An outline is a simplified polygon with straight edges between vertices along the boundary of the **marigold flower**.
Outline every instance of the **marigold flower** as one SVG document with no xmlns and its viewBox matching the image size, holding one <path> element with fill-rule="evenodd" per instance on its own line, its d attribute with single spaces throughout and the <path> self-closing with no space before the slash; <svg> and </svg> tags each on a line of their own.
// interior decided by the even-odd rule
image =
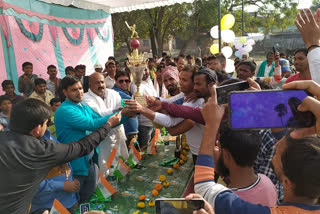
<svg viewBox="0 0 320 214">
<path fill-rule="evenodd" d="M 143 202 L 139 202 L 138 204 L 137 202 L 137 207 L 140 208 L 144 208 L 145 207 L 145 203 Z"/>
</svg>

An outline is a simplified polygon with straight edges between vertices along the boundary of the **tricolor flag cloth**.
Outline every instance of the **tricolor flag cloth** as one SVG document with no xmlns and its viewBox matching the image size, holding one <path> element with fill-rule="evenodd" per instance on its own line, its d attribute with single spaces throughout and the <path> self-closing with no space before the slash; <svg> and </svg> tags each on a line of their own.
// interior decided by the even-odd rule
<svg viewBox="0 0 320 214">
<path fill-rule="evenodd" d="M 97 192 L 96 190 L 97 197 L 101 199 L 101 198 L 106 199 L 112 195 L 116 192 L 116 190 L 103 176 L 101 172 L 100 173 L 100 177 L 99 181 L 97 185 Z"/>
<path fill-rule="evenodd" d="M 142 158 L 139 152 L 138 152 L 133 144 L 132 140 L 129 145 L 129 149 L 130 148 L 128 160 L 127 160 L 130 166 L 131 167 L 133 168 L 141 159 Z"/>
<path fill-rule="evenodd" d="M 106 164 L 106 168 L 115 168 L 117 164 L 117 160 L 116 156 L 117 152 L 116 148 L 114 147 L 111 152 L 107 162 Z"/>
<path fill-rule="evenodd" d="M 158 142 L 160 133 L 160 129 L 155 129 L 155 134 L 148 146 L 147 151 L 146 149 L 147 154 L 150 154 L 155 155 L 157 153 L 156 150 L 156 142 Z"/>
<path fill-rule="evenodd" d="M 56 198 L 53 203 L 53 205 L 51 209 L 49 214 L 70 214 L 70 213 Z"/>
<path fill-rule="evenodd" d="M 124 163 L 122 159 L 119 159 L 119 163 L 117 168 L 114 172 L 114 176 L 118 177 L 119 179 L 120 180 L 128 174 L 130 170 L 129 166 L 128 166 Z"/>
</svg>

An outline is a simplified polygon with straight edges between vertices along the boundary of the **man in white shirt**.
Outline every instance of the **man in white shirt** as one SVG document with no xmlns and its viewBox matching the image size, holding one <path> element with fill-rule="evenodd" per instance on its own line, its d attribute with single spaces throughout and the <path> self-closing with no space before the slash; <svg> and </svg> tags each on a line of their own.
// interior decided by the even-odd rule
<svg viewBox="0 0 320 214">
<path fill-rule="evenodd" d="M 158 124 L 165 126 L 171 135 L 177 135 L 185 133 L 187 138 L 187 142 L 193 155 L 194 163 L 199 152 L 201 143 L 201 138 L 203 131 L 203 125 L 194 122 L 189 119 L 177 118 L 172 117 L 161 113 L 155 112 L 147 108 L 141 106 L 135 103 L 135 101 L 125 101 L 129 104 L 129 108 L 140 113 L 144 115 Z M 210 87 L 217 82 L 217 78 L 215 72 L 208 68 L 204 68 L 197 72 L 190 67 L 186 66 L 179 74 L 180 80 L 181 90 L 184 94 L 186 96 L 193 92 L 194 88 L 199 98 L 194 102 L 184 102 L 183 105 L 194 107 L 203 107 L 205 100 L 209 99 L 210 93 Z M 192 80 L 194 75 L 194 81 Z"/>
<path fill-rule="evenodd" d="M 121 108 L 121 98 L 119 94 L 115 91 L 111 89 L 106 89 L 103 74 L 96 72 L 90 75 L 89 82 L 89 88 L 88 92 L 84 94 L 83 103 L 88 106 L 94 111 L 103 117 L 113 113 Z M 124 129 L 123 125 L 119 125 L 111 130 L 109 135 L 100 143 L 99 147 L 99 167 L 105 177 L 109 174 L 109 169 L 106 169 L 105 166 L 109 158 L 110 153 L 114 147 L 117 149 L 117 157 L 121 155 L 124 159 L 128 159 L 128 152 L 126 144 L 126 138 Z M 121 113 L 125 115 L 125 111 Z"/>
<path fill-rule="evenodd" d="M 106 79 L 105 77 L 105 82 L 106 88 L 112 89 L 115 83 L 116 66 L 116 64 L 114 60 L 108 60 L 106 64 L 105 63 L 106 67 L 105 69 L 107 73 Z"/>
<path fill-rule="evenodd" d="M 140 147 L 140 148 L 145 147 L 146 147 L 154 134 L 154 130 L 153 125 L 151 120 L 142 115 L 138 115 L 139 123 L 139 128 L 138 140 Z M 140 86 L 140 92 L 145 95 L 148 95 L 156 97 L 157 93 L 151 80 L 149 76 L 149 72 L 148 68 L 145 68 L 144 74 Z M 137 92 L 137 88 L 135 84 L 133 82 L 130 87 L 130 90 L 133 95 Z"/>
</svg>

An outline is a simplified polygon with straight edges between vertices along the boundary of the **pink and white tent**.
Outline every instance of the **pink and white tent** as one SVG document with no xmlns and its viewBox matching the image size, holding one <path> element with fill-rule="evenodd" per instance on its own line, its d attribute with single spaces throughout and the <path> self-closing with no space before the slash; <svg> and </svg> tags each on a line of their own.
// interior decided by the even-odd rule
<svg viewBox="0 0 320 214">
<path fill-rule="evenodd" d="M 43 78 L 48 80 L 47 70 L 47 66 L 51 64 L 56 65 L 59 77 L 65 77 L 65 68 L 70 65 L 74 67 L 79 64 L 84 64 L 87 68 L 87 74 L 92 73 L 94 64 L 99 63 L 104 65 L 108 57 L 114 54 L 113 45 L 113 31 L 111 19 L 111 13 L 150 8 L 184 2 L 191 2 L 194 0 L 123 0 L 119 1 L 109 0 L 6 0 L 0 0 L 0 71 L 0 82 L 6 79 L 13 80 L 16 87 L 18 83 L 18 77 L 22 75 L 22 63 L 28 61 L 33 63 L 34 73 Z"/>
</svg>

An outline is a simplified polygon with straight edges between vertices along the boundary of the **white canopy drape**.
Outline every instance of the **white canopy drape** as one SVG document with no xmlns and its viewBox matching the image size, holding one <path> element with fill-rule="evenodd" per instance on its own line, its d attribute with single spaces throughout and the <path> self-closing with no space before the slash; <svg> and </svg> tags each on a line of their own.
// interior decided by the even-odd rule
<svg viewBox="0 0 320 214">
<path fill-rule="evenodd" d="M 188 2 L 186 3 L 191 3 L 195 0 L 40 0 L 48 3 L 52 3 L 67 6 L 72 5 L 79 8 L 91 10 L 96 10 L 101 9 L 109 13 L 115 13 L 124 12 L 143 9 L 147 9 L 168 5 L 172 5 L 177 3 L 181 3 Z"/>
</svg>

